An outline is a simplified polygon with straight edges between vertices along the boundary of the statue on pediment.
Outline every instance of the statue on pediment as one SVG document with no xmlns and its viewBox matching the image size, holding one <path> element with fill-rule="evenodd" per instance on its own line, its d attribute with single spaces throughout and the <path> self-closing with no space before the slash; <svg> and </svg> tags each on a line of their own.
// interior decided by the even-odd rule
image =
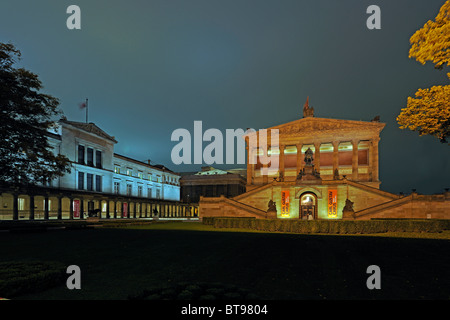
<svg viewBox="0 0 450 320">
<path fill-rule="evenodd" d="M 309 96 L 308 96 L 303 108 L 303 116 L 304 118 L 309 117 L 314 117 L 314 108 L 309 106 Z"/>
</svg>

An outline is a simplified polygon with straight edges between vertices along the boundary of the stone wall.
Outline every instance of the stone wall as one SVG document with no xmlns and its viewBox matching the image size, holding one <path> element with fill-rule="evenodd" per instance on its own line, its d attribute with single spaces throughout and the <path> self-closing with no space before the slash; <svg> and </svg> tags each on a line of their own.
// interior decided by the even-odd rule
<svg viewBox="0 0 450 320">
<path fill-rule="evenodd" d="M 409 196 L 392 202 L 383 206 L 378 206 L 355 212 L 355 219 L 360 220 L 376 218 L 401 218 L 424 219 L 450 219 L 450 192 L 439 195 L 419 195 L 415 193 Z"/>
<path fill-rule="evenodd" d="M 259 209 L 225 197 L 221 196 L 222 197 L 200 197 L 199 208 L 199 218 L 208 217 L 248 217 L 263 218 L 267 218 L 267 213 L 264 211 Z"/>
</svg>

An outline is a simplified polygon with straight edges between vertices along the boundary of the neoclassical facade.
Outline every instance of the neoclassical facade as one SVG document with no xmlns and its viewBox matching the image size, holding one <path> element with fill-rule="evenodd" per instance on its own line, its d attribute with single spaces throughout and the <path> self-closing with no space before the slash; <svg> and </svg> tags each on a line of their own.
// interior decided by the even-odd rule
<svg viewBox="0 0 450 320">
<path fill-rule="evenodd" d="M 263 150 L 257 146 L 249 146 L 254 134 L 258 140 L 259 131 L 246 137 L 247 157 L 247 190 L 249 191 L 258 186 L 269 183 L 274 179 L 280 179 L 287 182 L 296 180 L 299 173 L 305 166 L 304 157 L 305 153 L 308 148 L 313 151 L 315 168 L 323 180 L 335 180 L 344 176 L 353 181 L 363 183 L 372 187 L 380 188 L 379 173 L 378 145 L 380 140 L 380 134 L 385 125 L 377 120 L 369 121 L 359 121 L 319 118 L 314 117 L 313 113 L 306 111 L 310 108 L 307 101 L 303 118 L 284 124 L 268 128 L 268 132 L 275 129 L 279 131 L 279 141 L 278 145 L 272 145 L 269 138 L 268 149 L 269 155 L 278 155 L 278 168 L 270 168 L 268 164 L 264 165 L 259 162 L 252 165 L 249 160 L 256 154 L 258 156 L 263 154 Z M 267 171 L 263 169 L 267 166 Z"/>
<path fill-rule="evenodd" d="M 200 201 L 200 216 L 235 216 L 265 218 L 308 219 L 349 219 L 396 218 L 441 218 L 450 217 L 450 193 L 446 192 L 440 195 L 424 196 L 414 192 L 407 196 L 389 193 L 380 189 L 379 166 L 379 151 L 380 133 L 386 125 L 376 117 L 370 121 L 341 120 L 315 117 L 314 111 L 307 100 L 303 108 L 303 117 L 297 120 L 245 135 L 247 151 L 247 192 L 230 199 L 222 197 L 202 197 Z M 278 133 L 278 139 L 272 139 L 271 133 Z"/>
<path fill-rule="evenodd" d="M 8 186 L 0 185 L 0 220 L 41 219 L 81 219 L 93 211 L 97 211 L 100 218 L 152 217 L 156 214 L 162 217 L 183 216 L 191 213 L 191 207 L 180 204 L 180 175 L 161 165 L 154 165 L 115 153 L 114 146 L 117 142 L 115 138 L 102 130 L 96 124 L 71 121 L 60 119 L 57 131 L 48 133 L 47 139 L 55 154 L 63 154 L 71 161 L 71 172 L 42 185 L 18 188 L 11 191 Z"/>
</svg>

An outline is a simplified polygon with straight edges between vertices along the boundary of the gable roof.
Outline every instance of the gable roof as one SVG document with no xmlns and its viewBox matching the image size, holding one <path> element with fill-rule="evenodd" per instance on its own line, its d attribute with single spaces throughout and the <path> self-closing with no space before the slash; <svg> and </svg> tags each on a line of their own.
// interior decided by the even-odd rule
<svg viewBox="0 0 450 320">
<path fill-rule="evenodd" d="M 68 124 L 72 126 L 87 132 L 94 134 L 98 136 L 109 140 L 115 143 L 117 143 L 114 136 L 109 135 L 92 122 L 90 123 L 86 123 L 73 121 L 69 121 L 61 118 L 60 122 L 63 123 Z"/>
</svg>

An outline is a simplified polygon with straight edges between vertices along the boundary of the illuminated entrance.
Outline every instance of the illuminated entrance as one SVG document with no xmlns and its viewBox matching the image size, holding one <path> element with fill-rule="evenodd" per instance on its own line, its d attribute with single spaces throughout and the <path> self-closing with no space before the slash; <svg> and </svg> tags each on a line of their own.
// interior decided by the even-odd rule
<svg viewBox="0 0 450 320">
<path fill-rule="evenodd" d="M 305 193 L 300 197 L 299 210 L 299 218 L 301 219 L 308 220 L 316 219 L 317 213 L 316 215 L 317 209 L 317 202 L 316 195 L 312 193 Z"/>
</svg>

